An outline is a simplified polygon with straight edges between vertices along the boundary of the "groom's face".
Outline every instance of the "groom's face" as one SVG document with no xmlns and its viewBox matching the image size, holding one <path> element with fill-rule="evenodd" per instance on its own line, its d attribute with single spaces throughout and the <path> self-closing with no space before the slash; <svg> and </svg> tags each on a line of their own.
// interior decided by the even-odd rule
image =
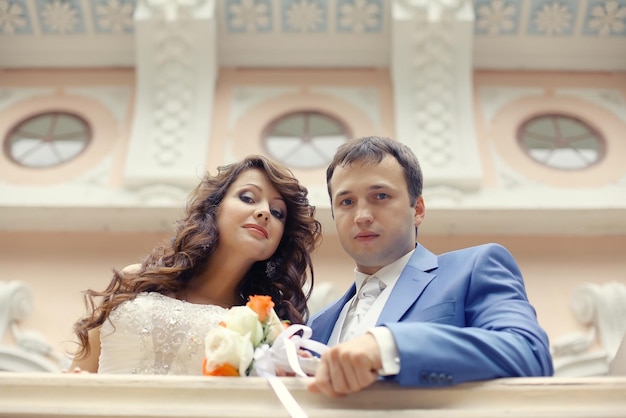
<svg viewBox="0 0 626 418">
<path fill-rule="evenodd" d="M 345 251 L 355 260 L 358 270 L 366 274 L 372 274 L 388 264 L 396 260 L 415 248 L 416 237 L 415 226 L 420 226 L 424 216 L 424 204 L 422 196 L 418 198 L 415 205 L 411 205 L 408 189 L 402 168 L 395 158 L 388 155 L 378 164 L 364 164 L 357 162 L 347 166 L 337 166 L 330 181 L 330 188 L 332 199 L 332 208 L 336 227 L 340 241 Z"/>
</svg>

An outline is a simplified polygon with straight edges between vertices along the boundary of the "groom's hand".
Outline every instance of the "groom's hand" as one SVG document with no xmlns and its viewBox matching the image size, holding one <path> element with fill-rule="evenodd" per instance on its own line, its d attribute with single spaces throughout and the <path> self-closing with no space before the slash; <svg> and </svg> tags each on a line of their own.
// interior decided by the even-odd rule
<svg viewBox="0 0 626 418">
<path fill-rule="evenodd" d="M 356 392 L 370 385 L 378 379 L 378 371 L 382 366 L 380 350 L 375 338 L 372 334 L 367 333 L 361 336 L 333 347 L 323 353 L 313 382 L 307 388 L 312 392 L 321 392 L 331 397 L 337 397 Z"/>
</svg>

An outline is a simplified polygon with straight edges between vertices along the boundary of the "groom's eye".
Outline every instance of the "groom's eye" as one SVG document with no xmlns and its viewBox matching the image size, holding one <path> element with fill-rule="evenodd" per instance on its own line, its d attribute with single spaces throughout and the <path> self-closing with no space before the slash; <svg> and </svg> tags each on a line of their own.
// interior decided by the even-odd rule
<svg viewBox="0 0 626 418">
<path fill-rule="evenodd" d="M 348 206 L 352 204 L 353 202 L 353 200 L 351 199 L 345 199 L 340 202 L 340 206 Z"/>
</svg>

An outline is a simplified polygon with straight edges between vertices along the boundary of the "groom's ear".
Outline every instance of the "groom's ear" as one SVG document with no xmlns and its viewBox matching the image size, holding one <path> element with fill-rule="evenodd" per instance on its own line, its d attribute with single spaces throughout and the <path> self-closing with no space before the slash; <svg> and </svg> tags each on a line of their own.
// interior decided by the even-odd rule
<svg viewBox="0 0 626 418">
<path fill-rule="evenodd" d="M 414 207 L 414 226 L 419 227 L 423 221 L 425 216 L 425 205 L 424 200 L 422 195 L 420 195 L 416 200 Z"/>
</svg>

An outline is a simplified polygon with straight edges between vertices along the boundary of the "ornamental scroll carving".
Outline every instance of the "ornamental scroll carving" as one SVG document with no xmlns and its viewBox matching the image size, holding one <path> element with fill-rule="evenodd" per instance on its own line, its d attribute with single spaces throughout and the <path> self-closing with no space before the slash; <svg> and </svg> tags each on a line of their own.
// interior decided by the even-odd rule
<svg viewBox="0 0 626 418">
<path fill-rule="evenodd" d="M 62 357 L 53 352 L 51 345 L 38 333 L 20 328 L 20 323 L 31 314 L 34 306 L 34 301 L 31 289 L 24 283 L 16 281 L 0 282 L 0 371 L 25 372 L 31 371 L 60 372 L 64 362 Z"/>
<path fill-rule="evenodd" d="M 576 288 L 572 294 L 570 307 L 577 321 L 588 327 L 587 331 L 580 333 L 572 333 L 554 340 L 552 348 L 555 370 L 555 375 L 573 377 L 595 376 L 607 374 L 610 364 L 616 353 L 626 331 L 626 285 L 614 281 L 602 285 L 587 283 Z M 592 347 L 599 344 L 599 348 Z"/>
</svg>

